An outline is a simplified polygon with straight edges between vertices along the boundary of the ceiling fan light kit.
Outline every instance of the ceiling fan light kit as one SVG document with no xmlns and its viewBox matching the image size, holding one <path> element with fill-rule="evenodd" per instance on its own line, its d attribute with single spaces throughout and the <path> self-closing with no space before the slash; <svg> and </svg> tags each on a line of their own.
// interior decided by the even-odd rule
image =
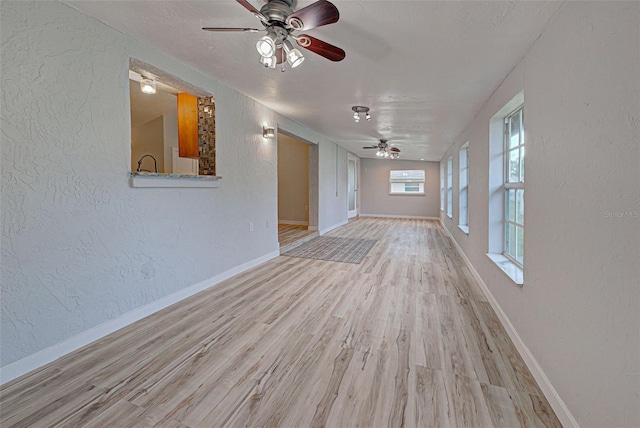
<svg viewBox="0 0 640 428">
<path fill-rule="evenodd" d="M 332 61 L 340 61 L 346 57 L 344 50 L 323 41 L 304 34 L 296 35 L 291 33 L 300 30 L 308 30 L 337 22 L 340 14 L 334 4 L 326 0 L 320 0 L 294 12 L 291 8 L 294 0 L 270 0 L 259 10 L 246 0 L 235 0 L 259 19 L 263 26 L 263 30 L 252 28 L 238 28 L 202 27 L 206 31 L 229 32 L 256 32 L 265 31 L 266 35 L 262 36 L 256 43 L 256 48 L 261 57 L 259 62 L 266 68 L 274 68 L 281 63 L 281 70 L 285 71 L 284 64 L 285 60 L 293 69 L 302 64 L 305 58 L 299 50 L 293 47 L 292 43 L 287 39 L 291 38 L 296 41 L 298 45 Z"/>
<path fill-rule="evenodd" d="M 400 149 L 396 147 L 389 147 L 387 140 L 381 139 L 379 143 L 376 145 L 361 147 L 364 149 L 377 149 L 376 156 L 382 158 L 399 159 L 400 155 Z"/>
</svg>

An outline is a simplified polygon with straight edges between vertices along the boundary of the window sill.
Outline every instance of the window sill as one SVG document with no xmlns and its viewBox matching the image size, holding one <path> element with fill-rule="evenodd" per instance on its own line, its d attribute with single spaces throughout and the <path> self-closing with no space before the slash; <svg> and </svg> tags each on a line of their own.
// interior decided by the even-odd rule
<svg viewBox="0 0 640 428">
<path fill-rule="evenodd" d="M 469 235 L 469 227 L 464 225 L 458 225 L 458 226 L 460 229 L 461 230 L 467 235 Z"/>
<path fill-rule="evenodd" d="M 425 196 L 425 193 L 423 192 L 389 192 L 389 195 L 396 196 Z"/>
<path fill-rule="evenodd" d="M 509 276 L 514 283 L 519 286 L 523 286 L 523 270 L 517 265 L 510 260 L 502 254 L 491 253 L 487 253 L 487 256 L 508 276 Z"/>
<path fill-rule="evenodd" d="M 151 173 L 147 172 L 130 172 L 130 186 L 136 188 L 218 188 L 222 177 L 216 176 L 177 174 Z"/>
</svg>

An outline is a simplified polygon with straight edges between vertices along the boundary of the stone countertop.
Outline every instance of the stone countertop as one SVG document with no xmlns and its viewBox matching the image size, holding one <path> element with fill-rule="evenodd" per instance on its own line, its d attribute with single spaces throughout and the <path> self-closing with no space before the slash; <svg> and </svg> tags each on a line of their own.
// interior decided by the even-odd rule
<svg viewBox="0 0 640 428">
<path fill-rule="evenodd" d="M 197 188 L 207 187 L 211 188 L 218 187 L 222 177 L 218 176 L 198 175 L 166 173 L 142 172 L 130 172 L 130 186 L 137 188 L 139 187 L 154 188 L 199 187 Z"/>
</svg>

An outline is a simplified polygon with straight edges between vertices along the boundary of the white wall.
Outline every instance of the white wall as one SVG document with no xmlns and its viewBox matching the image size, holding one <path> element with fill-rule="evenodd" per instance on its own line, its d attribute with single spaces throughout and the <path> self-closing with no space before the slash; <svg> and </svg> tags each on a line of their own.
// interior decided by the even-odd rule
<svg viewBox="0 0 640 428">
<path fill-rule="evenodd" d="M 59 2 L 1 2 L 2 72 L 2 240 L 0 272 L 2 277 L 2 329 L 0 365 L 7 365 L 51 347 L 138 308 L 243 265 L 277 253 L 277 160 L 275 142 L 262 138 L 262 125 L 282 124 L 296 134 L 320 145 L 320 199 L 324 202 L 319 221 L 327 229 L 346 220 L 346 192 L 335 197 L 335 145 L 328 140 L 182 64 Z M 216 95 L 218 174 L 223 177 L 220 188 L 146 189 L 129 187 L 130 149 L 129 88 L 128 72 L 130 56 L 142 60 Z M 346 163 L 346 152 L 338 150 L 338 164 Z M 346 190 L 346 177 L 340 176 L 338 186 Z M 249 232 L 249 222 L 254 222 L 255 232 Z"/>
<path fill-rule="evenodd" d="M 338 145 L 331 143 L 320 145 L 319 150 L 319 227 L 320 234 L 326 233 L 337 225 L 347 224 L 347 194 L 348 190 L 347 175 L 347 151 Z"/>
<path fill-rule="evenodd" d="M 308 209 L 309 205 L 309 145 L 279 132 L 277 139 L 278 153 L 278 219 L 280 223 L 301 224 L 308 225 L 309 219 Z"/>
<path fill-rule="evenodd" d="M 360 165 L 361 174 L 360 191 L 362 215 L 379 215 L 421 217 L 432 217 L 437 218 L 439 214 L 439 162 L 374 159 L 363 158 Z M 399 169 L 412 170 L 425 170 L 425 195 L 389 195 L 389 177 L 390 171 Z"/>
<path fill-rule="evenodd" d="M 165 166 L 165 156 L 164 149 L 165 145 L 164 138 L 164 121 L 162 115 L 150 121 L 142 124 L 132 126 L 131 140 L 132 138 L 131 151 L 131 171 L 136 171 L 138 166 L 138 162 L 144 155 L 149 154 L 155 157 L 158 168 L 158 172 L 164 173 L 166 171 Z M 154 171 L 155 164 L 152 158 L 148 157 L 142 161 L 141 170 Z"/>
<path fill-rule="evenodd" d="M 164 166 L 166 172 L 173 172 L 173 147 L 178 148 L 178 137 L 177 114 L 163 114 L 163 127 L 164 149 Z"/>
<path fill-rule="evenodd" d="M 547 28 L 520 63 L 490 98 L 441 161 L 454 155 L 454 216 L 452 220 L 441 214 L 443 221 L 471 262 L 577 422 L 584 427 L 640 427 L 639 281 L 640 277 L 640 135 L 640 2 L 569 2 Z M 487 258 L 489 119 L 521 90 L 524 90 L 526 146 L 525 223 L 526 232 L 524 286 L 519 288 Z M 470 235 L 466 235 L 458 229 L 458 150 L 466 141 L 470 142 Z"/>
</svg>

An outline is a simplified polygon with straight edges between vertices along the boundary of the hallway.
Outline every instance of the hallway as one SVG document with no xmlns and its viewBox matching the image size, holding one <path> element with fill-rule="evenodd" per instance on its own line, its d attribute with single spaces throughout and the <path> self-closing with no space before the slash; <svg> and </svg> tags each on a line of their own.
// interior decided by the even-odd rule
<svg viewBox="0 0 640 428">
<path fill-rule="evenodd" d="M 125 328 L 32 373 L 1 387 L 2 426 L 148 426 L 193 427 L 243 426 L 412 427 L 476 427 L 561 426 L 442 226 L 437 221 L 365 218 L 354 221 L 327 234 L 333 236 L 379 240 L 361 264 L 340 263 L 280 256 Z"/>
</svg>

